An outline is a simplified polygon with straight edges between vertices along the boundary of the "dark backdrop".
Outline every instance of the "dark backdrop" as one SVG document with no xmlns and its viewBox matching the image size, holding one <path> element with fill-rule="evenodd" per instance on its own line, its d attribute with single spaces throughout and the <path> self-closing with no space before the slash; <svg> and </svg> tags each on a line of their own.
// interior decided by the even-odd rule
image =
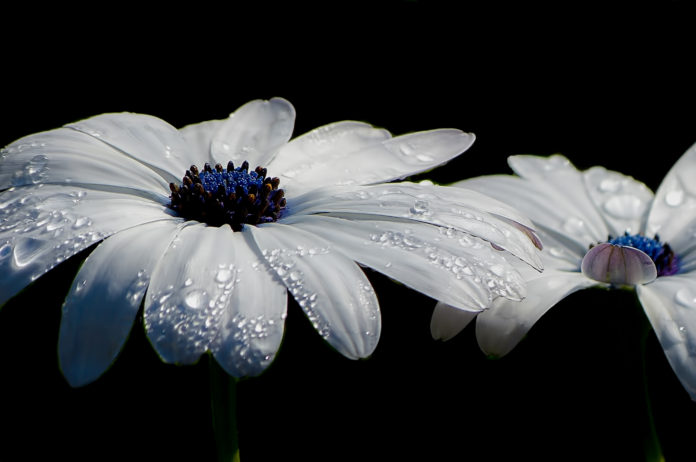
<svg viewBox="0 0 696 462">
<path fill-rule="evenodd" d="M 151 13 L 125 6 L 68 21 L 55 19 L 60 11 L 25 11 L 14 16 L 3 44 L 0 144 L 101 112 L 128 111 L 155 114 L 176 126 L 223 117 L 250 99 L 283 96 L 297 108 L 296 135 L 339 119 L 363 120 L 398 133 L 451 126 L 476 133 L 477 141 L 467 153 L 425 176 L 444 183 L 482 174 L 508 172 L 507 155 L 565 153 L 580 169 L 600 164 L 643 180 L 653 191 L 674 162 L 696 140 L 694 106 L 692 15 L 687 1 L 631 3 L 569 3 L 562 8 L 539 4 L 512 7 L 498 3 L 449 4 L 420 2 L 336 3 L 319 9 L 263 6 L 252 11 L 201 6 L 183 11 L 164 10 Z M 434 301 L 367 270 L 381 303 L 384 333 L 372 359 L 348 361 L 322 343 L 294 302 L 290 303 L 284 342 L 276 361 L 262 377 L 240 383 L 239 404 L 242 460 L 330 460 L 347 457 L 357 460 L 492 460 L 534 458 L 541 460 L 641 460 L 642 385 L 637 344 L 641 312 L 628 292 L 585 291 L 566 298 L 538 323 L 523 343 L 503 360 L 487 360 L 479 350 L 471 327 L 447 344 L 431 340 L 428 325 Z M 5 426 L 0 447 L 0 460 L 71 457 L 75 460 L 101 460 L 107 456 L 205 460 L 213 458 L 206 362 L 182 368 L 160 363 L 138 325 L 114 366 L 97 383 L 71 390 L 57 368 L 56 347 L 61 303 L 80 262 L 69 260 L 0 310 L 0 413 Z M 647 367 L 658 430 L 668 460 L 694 460 L 690 444 L 696 428 L 696 406 L 678 383 L 653 335 L 648 342 Z"/>
</svg>

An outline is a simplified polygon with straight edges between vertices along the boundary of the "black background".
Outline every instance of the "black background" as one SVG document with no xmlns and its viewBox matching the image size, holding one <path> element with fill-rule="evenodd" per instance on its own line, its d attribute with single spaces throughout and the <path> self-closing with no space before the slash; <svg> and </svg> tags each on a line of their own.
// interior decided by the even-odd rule
<svg viewBox="0 0 696 462">
<path fill-rule="evenodd" d="M 363 120 L 398 133 L 451 126 L 476 133 L 477 141 L 467 153 L 425 176 L 445 183 L 482 174 L 508 172 L 507 155 L 564 153 L 581 169 L 599 164 L 637 178 L 655 190 L 670 167 L 695 140 L 692 10 L 687 1 L 633 3 L 564 3 L 564 7 L 538 4 L 510 6 L 493 2 L 457 4 L 416 2 L 336 3 L 319 8 L 263 6 L 249 11 L 230 6 L 222 9 L 201 5 L 194 9 L 149 13 L 125 4 L 105 14 L 82 11 L 72 21 L 58 20 L 57 11 L 25 11 L 9 15 L 3 43 L 0 144 L 102 112 L 129 111 L 156 115 L 176 126 L 223 117 L 250 99 L 283 96 L 297 108 L 295 135 L 336 120 Z M 379 297 L 384 321 L 381 342 L 371 359 L 351 362 L 329 349 L 315 333 L 294 301 L 290 303 L 284 342 L 276 361 L 263 376 L 239 384 L 239 421 L 243 460 L 392 460 L 642 460 L 642 395 L 638 341 L 641 312 L 629 292 L 586 291 L 569 296 L 548 313 L 509 356 L 496 361 L 486 359 L 477 347 L 471 327 L 448 343 L 433 342 L 428 329 L 434 301 L 367 270 Z M 56 349 L 61 304 L 80 261 L 69 261 L 46 275 L 0 310 L 0 412 L 5 428 L 0 446 L 0 460 L 70 457 L 74 460 L 102 460 L 106 457 L 213 460 L 206 361 L 185 368 L 160 363 L 137 324 L 121 356 L 101 379 L 85 387 L 71 390 L 58 371 Z M 690 445 L 696 429 L 696 408 L 672 372 L 654 335 L 648 339 L 647 369 L 658 431 L 667 460 L 696 460 Z"/>
</svg>

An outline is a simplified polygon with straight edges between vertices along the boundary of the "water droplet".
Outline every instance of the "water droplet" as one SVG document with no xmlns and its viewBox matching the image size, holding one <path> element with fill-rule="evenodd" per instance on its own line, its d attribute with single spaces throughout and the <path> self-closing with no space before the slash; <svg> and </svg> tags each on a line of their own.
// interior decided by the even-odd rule
<svg viewBox="0 0 696 462">
<path fill-rule="evenodd" d="M 675 299 L 676 303 L 686 308 L 692 309 L 696 308 L 696 296 L 688 289 L 680 289 L 675 295 Z"/>
<path fill-rule="evenodd" d="M 186 293 L 184 297 L 184 301 L 188 307 L 193 309 L 197 309 L 205 305 L 207 300 L 207 294 L 204 290 L 198 289 L 194 289 Z"/>
<path fill-rule="evenodd" d="M 601 192 L 609 193 L 618 191 L 620 187 L 620 180 L 617 178 L 605 178 L 599 183 L 598 188 Z"/>
<path fill-rule="evenodd" d="M 0 246 L 0 261 L 5 259 L 6 258 L 10 255 L 12 251 L 12 247 L 10 242 L 6 241 L 5 243 Z"/>
<path fill-rule="evenodd" d="M 574 235 L 581 235 L 586 232 L 585 225 L 584 221 L 580 219 L 575 217 L 571 217 L 564 222 L 562 226 L 565 231 Z"/>
<path fill-rule="evenodd" d="M 230 280 L 233 275 L 233 273 L 232 269 L 228 269 L 224 268 L 226 269 L 219 269 L 215 277 L 215 281 L 222 284 Z"/>
<path fill-rule="evenodd" d="M 416 155 L 416 159 L 421 162 L 425 163 L 429 163 L 434 161 L 435 160 L 432 156 L 425 154 L 421 153 Z"/>
<path fill-rule="evenodd" d="M 85 217 L 78 217 L 75 221 L 72 228 L 77 229 L 82 227 L 91 225 L 91 221 L 89 218 Z"/>
<path fill-rule="evenodd" d="M 672 207 L 676 207 L 682 204 L 684 197 L 684 191 L 680 189 L 675 189 L 666 194 L 664 198 L 666 204 Z"/>
<path fill-rule="evenodd" d="M 187 287 L 192 285 L 193 281 L 191 278 L 187 278 L 184 282 L 184 286 L 186 286 Z"/>
<path fill-rule="evenodd" d="M 638 218 L 643 214 L 646 204 L 638 197 L 631 195 L 619 195 L 611 197 L 608 201 L 606 201 L 603 207 L 606 212 L 617 218 L 626 219 Z"/>
<path fill-rule="evenodd" d="M 77 293 L 81 292 L 84 288 L 87 282 L 86 280 L 81 280 L 83 281 L 78 282 L 76 286 L 75 291 Z"/>
<path fill-rule="evenodd" d="M 410 212 L 414 214 L 421 215 L 425 215 L 430 213 L 429 206 L 429 201 L 420 199 L 415 201 L 413 206 L 411 207 Z"/>
<path fill-rule="evenodd" d="M 23 267 L 30 263 L 40 256 L 43 252 L 49 248 L 46 241 L 29 237 L 23 237 L 18 239 L 18 241 L 14 249 L 14 258 L 15 264 L 19 267 Z"/>
<path fill-rule="evenodd" d="M 392 263 L 390 262 L 386 262 L 384 266 L 387 268 L 390 268 L 392 265 Z"/>
</svg>

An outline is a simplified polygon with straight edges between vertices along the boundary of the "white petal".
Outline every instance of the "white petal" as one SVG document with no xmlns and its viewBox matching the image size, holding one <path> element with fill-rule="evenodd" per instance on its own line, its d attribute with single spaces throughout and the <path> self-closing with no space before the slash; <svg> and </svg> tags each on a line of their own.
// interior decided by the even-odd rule
<svg viewBox="0 0 696 462">
<path fill-rule="evenodd" d="M 164 362 L 187 364 L 194 363 L 205 352 L 210 349 L 218 335 L 225 310 L 237 279 L 231 276 L 225 282 L 219 282 L 219 273 L 235 272 L 237 263 L 232 243 L 233 233 L 230 226 L 208 227 L 200 223 L 184 227 L 164 254 L 153 273 L 145 302 L 145 323 L 149 338 Z"/>
<path fill-rule="evenodd" d="M 372 220 L 354 221 L 326 216 L 313 215 L 292 217 L 282 222 L 318 235 L 339 247 L 344 254 L 363 265 L 368 266 L 410 287 L 431 297 L 467 310 L 478 311 L 488 306 L 495 297 L 503 296 L 519 299 L 525 296 L 524 284 L 520 276 L 503 257 L 501 252 L 495 250 L 486 242 L 463 233 L 418 222 L 401 222 Z"/>
<path fill-rule="evenodd" d="M 560 155 L 545 157 L 525 155 L 508 157 L 508 162 L 512 169 L 521 177 L 539 186 L 547 195 L 547 199 L 552 198 L 557 201 L 564 202 L 582 223 L 572 220 L 562 224 L 571 234 L 579 236 L 584 231 L 594 242 L 606 240 L 608 232 L 603 217 L 596 208 L 588 193 L 582 173 L 573 166 L 568 159 Z"/>
<path fill-rule="evenodd" d="M 570 294 L 576 291 L 597 284 L 577 272 L 566 272 L 551 270 L 546 270 L 543 274 L 527 281 L 527 297 L 521 303 L 500 298 L 495 301 L 490 309 L 486 310 L 478 315 L 476 323 L 476 332 L 479 345 L 487 355 L 501 356 L 505 355 L 515 347 L 531 328 L 551 307 Z"/>
<path fill-rule="evenodd" d="M 221 285 L 234 280 L 233 288 L 229 296 L 229 302 L 221 320 L 220 332 L 212 350 L 216 359 L 226 372 L 234 377 L 254 376 L 260 374 L 273 360 L 282 340 L 287 303 L 287 289 L 270 269 L 256 247 L 252 237 L 248 231 L 234 234 L 231 240 L 235 261 L 234 269 L 222 268 L 214 278 Z"/>
<path fill-rule="evenodd" d="M 196 165 L 200 169 L 206 162 L 210 163 L 214 163 L 211 151 L 211 146 L 212 140 L 215 134 L 220 128 L 225 121 L 223 120 L 211 120 L 195 124 L 191 124 L 183 127 L 179 130 L 187 143 L 191 150 L 192 163 Z"/>
<path fill-rule="evenodd" d="M 526 226 L 527 221 L 512 209 L 493 199 L 476 192 L 460 188 L 432 186 L 402 182 L 391 184 L 383 184 L 371 186 L 350 186 L 326 188 L 314 191 L 303 196 L 288 200 L 287 214 L 314 214 L 319 213 L 372 215 L 412 220 L 453 228 L 481 238 L 509 252 L 540 270 L 542 264 L 535 245 L 535 240 L 530 238 L 530 231 Z"/>
<path fill-rule="evenodd" d="M 239 165 L 247 159 L 252 169 L 259 165 L 265 166 L 269 161 L 290 138 L 294 127 L 295 111 L 292 105 L 287 101 L 281 98 L 274 98 L 268 101 L 255 100 L 246 104 L 235 111 L 227 120 L 222 123 L 213 137 L 211 145 L 211 153 L 216 162 L 227 165 L 228 161 L 233 161 L 235 165 Z"/>
<path fill-rule="evenodd" d="M 177 231 L 177 225 L 168 221 L 160 221 L 131 228 L 118 233 L 105 240 L 87 258 L 79 271 L 63 306 L 59 340 L 59 358 L 61 368 L 68 382 L 73 386 L 82 386 L 98 378 L 116 358 L 128 335 L 139 308 L 153 269 Z"/>
<path fill-rule="evenodd" d="M 191 164 L 192 160 L 190 149 L 180 132 L 175 128 L 159 118 L 143 114 L 121 113 L 100 115 L 65 126 L 88 135 L 112 147 L 133 158 L 161 174 L 166 182 L 178 182 Z"/>
<path fill-rule="evenodd" d="M 474 141 L 474 135 L 453 129 L 436 130 L 413 133 L 393 138 L 384 130 L 378 130 L 368 125 L 355 122 L 341 122 L 314 130 L 293 140 L 281 150 L 269 168 L 273 175 L 278 175 L 287 192 L 294 195 L 322 186 L 354 184 L 370 184 L 404 178 L 410 175 L 431 169 L 446 162 L 467 150 Z"/>
<path fill-rule="evenodd" d="M 694 273 L 662 277 L 652 283 L 637 287 L 637 292 L 642 305 L 664 350 L 666 356 L 672 368 L 692 399 L 696 401 L 696 278 Z"/>
<path fill-rule="evenodd" d="M 602 213 L 603 218 L 607 223 L 611 235 L 615 237 L 622 235 L 627 231 L 631 234 L 636 234 L 643 231 L 649 208 L 653 200 L 653 194 L 647 186 L 631 177 L 600 167 L 593 167 L 583 173 L 588 193 L 595 205 Z"/>
<path fill-rule="evenodd" d="M 649 214 L 646 229 L 646 235 L 651 236 L 658 234 L 662 242 L 666 242 L 679 253 L 691 245 L 696 229 L 696 185 L 693 180 L 696 176 L 696 144 L 693 144 L 681 157 L 670 170 L 662 182 L 655 195 L 655 199 Z"/>
<path fill-rule="evenodd" d="M 0 305 L 28 284 L 63 261 L 113 233 L 140 224 L 158 220 L 182 221 L 168 215 L 164 206 L 135 196 L 56 185 L 41 185 L 33 187 L 22 187 L 3 192 L 0 196 L 0 269 L 3 273 L 0 283 Z"/>
<path fill-rule="evenodd" d="M 455 183 L 454 186 L 474 190 L 506 203 L 515 208 L 528 217 L 533 222 L 534 226 L 550 234 L 565 236 L 571 250 L 581 256 L 586 250 L 589 244 L 594 242 L 605 241 L 609 233 L 608 229 L 602 224 L 599 230 L 590 225 L 597 221 L 584 215 L 580 209 L 576 208 L 572 199 L 567 198 L 560 192 L 555 190 L 542 181 L 534 182 L 521 178 L 509 175 L 494 175 L 474 178 Z"/>
<path fill-rule="evenodd" d="M 438 302 L 432 315 L 430 327 L 432 337 L 437 340 L 449 340 L 454 337 L 460 332 L 476 317 L 478 313 L 470 311 L 462 310 L 442 302 Z"/>
<path fill-rule="evenodd" d="M 145 195 L 157 196 L 165 200 L 169 195 L 169 182 L 150 168 L 93 137 L 69 128 L 61 128 L 24 137 L 10 145 L 0 155 L 0 188 L 39 184 L 63 184 L 86 185 L 94 188 L 129 191 L 136 190 Z"/>
<path fill-rule="evenodd" d="M 282 280 L 322 337 L 344 356 L 354 359 L 370 356 L 377 344 L 381 329 L 381 320 L 377 299 L 369 282 L 358 266 L 322 238 L 291 226 L 275 223 L 257 227 L 248 227 L 266 260 Z"/>
<path fill-rule="evenodd" d="M 657 276 L 657 270 L 655 264 L 649 256 L 641 250 L 631 247 L 602 243 L 590 249 L 582 261 L 581 268 L 583 274 L 587 277 L 599 282 L 609 283 L 617 286 L 643 284 L 653 281 Z"/>
</svg>

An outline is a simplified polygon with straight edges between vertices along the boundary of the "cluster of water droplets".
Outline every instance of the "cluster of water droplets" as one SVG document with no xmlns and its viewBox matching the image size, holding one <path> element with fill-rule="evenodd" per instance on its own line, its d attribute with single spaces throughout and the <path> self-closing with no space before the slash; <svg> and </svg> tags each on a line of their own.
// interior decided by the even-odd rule
<svg viewBox="0 0 696 462">
<path fill-rule="evenodd" d="M 4 193 L 0 201 L 0 262 L 10 263 L 15 270 L 33 265 L 32 279 L 35 279 L 59 263 L 105 237 L 109 234 L 94 230 L 92 218 L 77 213 L 74 209 L 87 196 L 87 192 L 80 190 L 57 192 L 49 195 L 37 194 L 29 191 L 11 189 Z"/>
<path fill-rule="evenodd" d="M 331 326 L 316 310 L 317 303 L 320 295 L 308 288 L 303 271 L 298 268 L 297 258 L 309 258 L 319 255 L 325 255 L 330 253 L 330 249 L 323 247 L 307 247 L 299 246 L 293 249 L 279 248 L 262 250 L 263 255 L 272 269 L 282 280 L 284 284 L 306 314 L 312 324 L 325 340 L 330 336 Z"/>
<path fill-rule="evenodd" d="M 41 183 L 47 175 L 49 158 L 44 154 L 36 154 L 28 160 L 12 174 L 10 179 L 11 185 L 15 186 Z M 0 150 L 0 163 L 10 159 L 13 155 L 21 153 L 28 150 L 38 150 L 46 147 L 46 143 L 32 142 L 28 143 L 22 143 L 6 147 Z"/>
</svg>

